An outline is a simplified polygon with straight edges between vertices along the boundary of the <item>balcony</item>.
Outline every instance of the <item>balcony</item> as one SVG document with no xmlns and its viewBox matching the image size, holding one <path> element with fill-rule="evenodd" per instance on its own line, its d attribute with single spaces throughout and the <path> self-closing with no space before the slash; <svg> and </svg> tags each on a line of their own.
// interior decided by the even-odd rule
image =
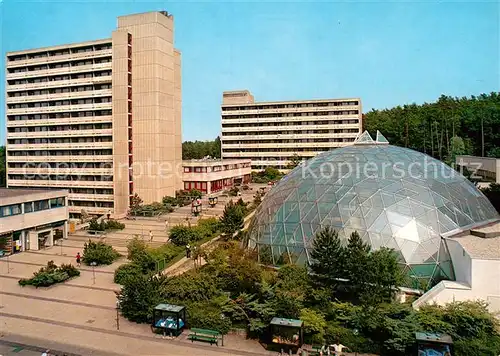
<svg viewBox="0 0 500 356">
<path fill-rule="evenodd" d="M 7 162 L 16 162 L 23 163 L 27 162 L 32 163 L 57 162 L 95 162 L 104 163 L 113 162 L 113 155 L 71 155 L 33 156 L 17 156 L 7 155 Z"/>
<path fill-rule="evenodd" d="M 328 149 L 331 148 L 344 147 L 344 146 L 352 144 L 352 142 L 308 142 L 286 143 L 277 142 L 273 143 L 265 143 L 255 144 L 251 143 L 241 144 L 222 144 L 222 149 L 239 149 L 243 151 L 250 151 L 255 149 L 268 148 L 313 148 L 315 147 Z"/>
<path fill-rule="evenodd" d="M 58 180 L 26 180 L 8 179 L 8 186 L 11 187 L 50 187 L 66 189 L 69 188 L 108 188 L 113 187 L 113 181 L 87 181 L 79 180 L 81 181 Z"/>
<path fill-rule="evenodd" d="M 250 135 L 226 136 L 222 135 L 223 141 L 232 140 L 246 141 L 265 140 L 285 140 L 294 139 L 298 140 L 307 139 L 319 139 L 342 138 L 356 138 L 359 133 L 316 133 L 318 134 L 310 133 L 303 133 L 299 134 L 266 134 Z M 281 145 L 280 141 L 277 143 Z"/>
<path fill-rule="evenodd" d="M 69 193 L 68 198 L 70 199 L 69 200 L 90 201 L 108 201 L 112 202 L 114 201 L 114 197 L 111 193 L 111 195 L 99 194 L 87 194 Z"/>
<path fill-rule="evenodd" d="M 282 122 L 311 122 L 335 120 L 361 120 L 361 115 L 353 114 L 348 114 L 344 115 L 327 115 L 305 116 L 287 117 L 283 117 L 253 118 L 248 118 L 238 119 L 234 118 L 222 117 L 222 124 L 245 124 L 266 123 L 270 123 L 275 124 L 277 121 Z M 350 124 L 335 124 L 338 125 L 352 125 Z"/>
<path fill-rule="evenodd" d="M 49 131 L 21 132 L 9 132 L 7 135 L 8 139 L 18 139 L 33 138 L 70 137 L 74 137 L 111 136 L 112 136 L 113 129 L 92 129 L 88 130 L 71 130 Z"/>
<path fill-rule="evenodd" d="M 314 112 L 343 111 L 356 110 L 360 110 L 360 105 L 351 105 L 349 106 L 316 106 L 310 107 L 290 108 L 268 109 L 237 110 L 225 111 L 221 110 L 221 116 L 226 117 L 238 115 L 250 115 L 267 114 L 290 113 Z"/>
<path fill-rule="evenodd" d="M 65 74 L 71 74 L 75 73 L 102 70 L 112 70 L 112 62 L 106 62 L 108 63 L 103 63 L 84 65 L 68 67 L 46 69 L 40 70 L 29 71 L 14 73 L 6 73 L 6 79 L 9 80 L 20 79 L 35 78 L 33 77 L 47 76 Z"/>
<path fill-rule="evenodd" d="M 112 149 L 114 143 L 110 142 L 77 142 L 73 143 L 49 143 L 27 144 L 8 144 L 7 149 L 8 151 L 21 150 L 23 151 L 28 150 L 51 150 L 58 149 L 56 150 L 65 149 Z"/>
<path fill-rule="evenodd" d="M 27 96 L 9 97 L 5 100 L 7 104 L 16 103 L 37 102 L 53 100 L 76 99 L 80 99 L 98 97 L 108 97 L 112 96 L 112 89 L 104 89 L 102 90 L 98 90 L 80 91 L 74 92 L 58 93 L 38 95 Z"/>
<path fill-rule="evenodd" d="M 6 67 L 9 68 L 20 67 L 28 65 L 43 64 L 59 62 L 63 62 L 73 60 L 78 60 L 104 57 L 112 55 L 112 49 L 106 49 L 104 50 L 98 50 L 90 52 L 74 53 L 64 55 L 50 56 L 23 60 L 13 61 L 6 61 Z"/>
<path fill-rule="evenodd" d="M 346 129 L 355 129 L 359 130 L 360 124 L 322 124 L 318 125 L 300 125 L 266 126 L 249 126 L 227 127 L 222 127 L 222 133 L 228 133 L 243 132 L 247 133 L 256 132 L 256 133 L 263 132 L 275 131 L 279 132 L 288 131 L 316 130 L 323 130 Z"/>
<path fill-rule="evenodd" d="M 7 127 L 25 127 L 58 125 L 84 124 L 103 123 L 112 123 L 112 116 L 90 116 L 82 117 L 60 118 L 47 119 L 27 120 L 23 120 L 7 121 Z"/>
<path fill-rule="evenodd" d="M 6 84 L 6 91 L 8 92 L 18 90 L 33 90 L 50 88 L 61 87 L 74 86 L 89 85 L 107 83 L 112 83 L 112 76 L 110 75 L 108 76 L 104 76 L 88 78 L 82 78 L 53 81 L 12 85 Z"/>
<path fill-rule="evenodd" d="M 11 109 L 7 109 L 7 115 L 11 115 L 42 114 L 60 112 L 84 111 L 101 110 L 112 110 L 112 102 L 107 103 L 80 104 L 68 105 L 47 106 L 39 107 L 25 108 Z"/>
<path fill-rule="evenodd" d="M 223 159 L 230 158 L 243 158 L 252 159 L 252 165 L 255 165 L 254 157 L 277 157 L 275 156 L 284 157 L 293 157 L 296 153 L 302 157 L 313 157 L 325 151 L 318 151 L 296 152 L 257 152 L 253 151 L 235 152 L 224 152 L 223 150 L 222 155 Z"/>
<path fill-rule="evenodd" d="M 100 175 L 113 176 L 113 168 L 74 168 L 76 167 L 66 168 L 61 167 L 59 168 L 51 168 L 43 167 L 43 161 L 40 167 L 31 167 L 27 166 L 23 168 L 8 168 L 8 174 L 36 175 L 76 175 Z"/>
</svg>

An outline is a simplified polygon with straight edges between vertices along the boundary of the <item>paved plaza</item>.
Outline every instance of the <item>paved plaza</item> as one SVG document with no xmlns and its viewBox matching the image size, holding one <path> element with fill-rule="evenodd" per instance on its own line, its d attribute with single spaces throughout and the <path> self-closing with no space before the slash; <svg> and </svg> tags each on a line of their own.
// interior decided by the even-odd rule
<svg viewBox="0 0 500 356">
<path fill-rule="evenodd" d="M 110 266 L 89 267 L 82 265 L 80 277 L 47 288 L 21 287 L 18 283 L 19 278 L 28 278 L 37 270 L 52 259 L 56 264 L 69 263 L 75 264 L 75 254 L 83 251 L 83 243 L 89 238 L 83 233 L 70 236 L 63 244 L 39 251 L 27 251 L 0 259 L 0 355 L 39 355 L 47 348 L 57 355 L 133 355 L 264 355 L 269 354 L 256 342 L 234 335 L 225 335 L 224 346 L 219 347 L 197 342 L 193 343 L 187 340 L 187 333 L 183 333 L 179 338 L 171 340 L 153 334 L 149 325 L 132 323 L 119 316 L 119 329 L 118 331 L 115 293 L 120 287 L 113 282 L 114 271 L 118 266 L 128 261 L 123 257 Z M 126 254 L 126 243 L 130 236 L 126 234 L 114 234 L 106 238 L 121 254 Z M 128 230 L 133 231 L 137 226 L 126 221 Z M 152 228 L 156 226 L 159 232 L 160 225 L 151 224 Z M 144 225 L 149 227 L 149 221 L 145 221 Z"/>
</svg>

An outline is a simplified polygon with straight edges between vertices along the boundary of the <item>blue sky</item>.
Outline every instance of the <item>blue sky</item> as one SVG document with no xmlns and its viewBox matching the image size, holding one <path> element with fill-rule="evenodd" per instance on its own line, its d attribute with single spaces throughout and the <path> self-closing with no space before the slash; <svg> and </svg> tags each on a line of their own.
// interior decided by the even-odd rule
<svg viewBox="0 0 500 356">
<path fill-rule="evenodd" d="M 165 9 L 175 17 L 175 46 L 182 51 L 183 99 L 183 140 L 212 139 L 220 133 L 220 103 L 223 90 L 249 89 L 258 101 L 348 97 L 361 97 L 365 111 L 414 102 L 432 101 L 442 94 L 457 96 L 477 95 L 483 92 L 500 91 L 500 10 L 497 2 L 324 2 L 303 1 L 295 2 L 221 2 L 217 1 L 183 2 L 71 2 L 37 2 L 0 0 L 2 68 L 6 52 L 10 51 L 110 37 L 118 15 Z M 5 141 L 4 89 L 5 81 L 3 68 L 0 72 L 0 143 Z"/>
</svg>

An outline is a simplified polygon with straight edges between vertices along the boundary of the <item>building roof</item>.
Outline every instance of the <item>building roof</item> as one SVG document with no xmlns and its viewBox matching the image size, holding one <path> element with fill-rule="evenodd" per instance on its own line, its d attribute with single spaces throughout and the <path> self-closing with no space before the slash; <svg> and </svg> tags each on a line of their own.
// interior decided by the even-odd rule
<svg viewBox="0 0 500 356">
<path fill-rule="evenodd" d="M 279 325 L 295 327 L 301 327 L 303 323 L 303 321 L 302 320 L 290 319 L 274 317 L 271 321 L 270 325 Z"/>
<path fill-rule="evenodd" d="M 486 238 L 482 238 L 471 234 L 464 236 L 460 237 L 450 238 L 451 239 L 457 241 L 462 247 L 470 256 L 473 259 L 500 259 L 500 237 Z M 496 226 L 500 231 L 500 222 Z"/>
<path fill-rule="evenodd" d="M 176 313 L 181 311 L 185 308 L 184 306 L 180 306 L 168 304 L 159 304 L 153 309 L 158 310 L 173 312 L 177 312 Z"/>
<path fill-rule="evenodd" d="M 432 333 L 420 332 L 415 332 L 415 337 L 417 341 L 429 341 L 448 344 L 452 344 L 453 342 L 451 336 L 447 334 Z"/>
<path fill-rule="evenodd" d="M 66 195 L 68 192 L 64 190 L 60 190 L 38 189 L 30 189 L 8 188 L 0 188 L 0 198 L 10 198 L 23 196 L 35 194 L 46 193 L 52 193 L 57 191 L 62 193 Z"/>
</svg>

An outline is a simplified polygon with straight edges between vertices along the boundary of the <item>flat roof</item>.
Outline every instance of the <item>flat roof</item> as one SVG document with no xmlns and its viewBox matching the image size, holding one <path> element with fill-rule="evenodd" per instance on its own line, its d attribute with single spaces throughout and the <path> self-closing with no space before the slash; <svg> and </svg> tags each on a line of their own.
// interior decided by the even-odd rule
<svg viewBox="0 0 500 356">
<path fill-rule="evenodd" d="M 66 195 L 69 193 L 65 190 L 57 190 L 45 189 L 41 189 L 33 188 L 35 189 L 23 188 L 0 188 L 0 198 L 10 198 L 23 196 L 35 194 L 60 192 L 62 194 Z"/>
<path fill-rule="evenodd" d="M 456 237 L 451 237 L 448 239 L 458 242 L 469 255 L 471 258 L 478 259 L 500 259 L 500 237 L 495 237 L 485 238 L 470 234 Z M 481 231 L 490 233 L 493 232 L 500 232 L 500 222 L 483 228 L 473 229 L 476 231 Z"/>
<path fill-rule="evenodd" d="M 158 310 L 174 312 L 178 312 L 182 311 L 185 307 L 184 306 L 180 306 L 168 304 L 159 304 L 153 309 Z"/>
<path fill-rule="evenodd" d="M 447 334 L 434 333 L 420 332 L 415 332 L 415 337 L 417 341 L 431 341 L 440 343 L 451 344 L 453 343 L 451 336 Z"/>
<path fill-rule="evenodd" d="M 300 327 L 302 326 L 303 322 L 302 320 L 290 319 L 275 317 L 271 320 L 271 325 L 278 325 L 296 327 Z"/>
</svg>

